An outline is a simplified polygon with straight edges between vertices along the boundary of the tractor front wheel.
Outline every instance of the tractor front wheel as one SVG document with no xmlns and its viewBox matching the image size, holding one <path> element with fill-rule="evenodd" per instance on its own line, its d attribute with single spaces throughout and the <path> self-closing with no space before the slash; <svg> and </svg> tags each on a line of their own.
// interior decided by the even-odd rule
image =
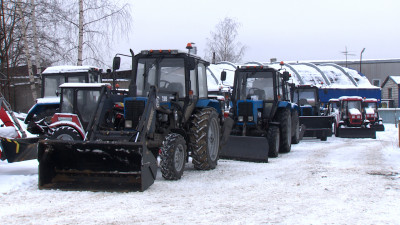
<svg viewBox="0 0 400 225">
<path fill-rule="evenodd" d="M 160 154 L 161 161 L 160 163 L 162 175 L 166 180 L 176 180 L 180 179 L 183 173 L 185 167 L 186 159 L 186 152 L 187 148 L 185 139 L 182 135 L 175 133 L 171 133 L 166 136 L 165 140 L 161 149 L 161 156 Z"/>
<path fill-rule="evenodd" d="M 71 127 L 67 126 L 62 126 L 57 128 L 56 128 L 52 135 L 51 134 L 50 139 L 66 140 L 70 141 L 77 140 L 83 140 L 83 138 L 77 130 Z"/>
</svg>

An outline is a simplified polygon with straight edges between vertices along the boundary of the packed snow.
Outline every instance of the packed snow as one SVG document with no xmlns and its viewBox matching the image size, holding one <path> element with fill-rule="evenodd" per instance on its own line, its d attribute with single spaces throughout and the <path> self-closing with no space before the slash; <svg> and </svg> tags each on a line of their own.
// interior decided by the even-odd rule
<svg viewBox="0 0 400 225">
<path fill-rule="evenodd" d="M 269 163 L 254 163 L 220 159 L 216 169 L 209 171 L 196 171 L 192 164 L 188 163 L 182 179 L 177 181 L 165 181 L 158 172 L 156 182 L 144 192 L 131 192 L 127 193 L 48 190 L 38 190 L 38 162 L 34 160 L 9 164 L 5 162 L 0 162 L 0 197 L 1 207 L 0 214 L 2 224 L 221 224 L 397 224 L 400 220 L 400 174 L 400 149 L 398 145 L 398 129 L 392 124 L 385 124 L 386 132 L 377 132 L 377 139 L 347 139 L 331 137 L 325 142 L 315 139 L 306 139 L 293 146 L 291 152 L 269 160 Z"/>
</svg>

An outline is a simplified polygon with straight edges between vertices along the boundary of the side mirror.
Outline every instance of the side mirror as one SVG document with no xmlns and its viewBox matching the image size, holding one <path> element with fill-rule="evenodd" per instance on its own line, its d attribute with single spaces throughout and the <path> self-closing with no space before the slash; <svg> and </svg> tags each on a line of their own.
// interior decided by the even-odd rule
<svg viewBox="0 0 400 225">
<path fill-rule="evenodd" d="M 282 75 L 284 76 L 282 76 L 284 81 L 288 81 L 290 77 L 290 75 L 288 71 L 284 71 Z"/>
<path fill-rule="evenodd" d="M 113 62 L 113 69 L 114 71 L 119 69 L 120 67 L 121 58 L 119 57 L 114 57 Z"/>
<path fill-rule="evenodd" d="M 221 74 L 221 81 L 225 81 L 226 79 L 226 71 L 222 71 Z"/>
</svg>

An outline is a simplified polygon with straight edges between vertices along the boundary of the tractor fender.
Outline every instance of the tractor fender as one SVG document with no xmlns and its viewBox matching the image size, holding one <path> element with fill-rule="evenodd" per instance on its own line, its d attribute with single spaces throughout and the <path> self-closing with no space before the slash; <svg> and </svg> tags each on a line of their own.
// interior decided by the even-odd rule
<svg viewBox="0 0 400 225">
<path fill-rule="evenodd" d="M 199 99 L 196 104 L 196 108 L 200 108 L 211 107 L 216 109 L 219 115 L 222 115 L 223 111 L 222 113 L 220 102 L 218 100 L 212 99 Z"/>
<path fill-rule="evenodd" d="M 59 127 L 66 126 L 72 127 L 73 128 L 78 131 L 82 138 L 83 139 L 85 139 L 85 132 L 82 127 L 82 125 L 78 126 L 76 123 L 69 121 L 57 121 L 59 122 L 52 123 L 49 127 L 54 130 L 55 129 Z"/>
<path fill-rule="evenodd" d="M 278 104 L 278 108 L 290 108 L 288 109 L 292 110 L 292 103 L 285 101 L 279 101 Z"/>
</svg>

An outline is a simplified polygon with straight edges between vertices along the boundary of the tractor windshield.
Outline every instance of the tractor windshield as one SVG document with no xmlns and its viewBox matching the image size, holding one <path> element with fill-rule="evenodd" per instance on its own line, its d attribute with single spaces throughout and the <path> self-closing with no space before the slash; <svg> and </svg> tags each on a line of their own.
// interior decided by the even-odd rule
<svg viewBox="0 0 400 225">
<path fill-rule="evenodd" d="M 315 89 L 297 89 L 294 94 L 294 100 L 301 106 L 307 106 L 305 105 L 315 106 L 316 102 L 316 96 Z"/>
<path fill-rule="evenodd" d="M 77 90 L 77 105 L 76 103 L 78 113 L 81 116 L 82 122 L 86 123 L 90 121 L 91 117 L 92 118 L 97 106 L 97 103 L 100 97 L 100 90 L 87 89 Z"/>
<path fill-rule="evenodd" d="M 43 97 L 54 97 L 58 95 L 57 93 L 60 93 L 60 89 L 59 86 L 64 83 L 65 83 L 65 77 L 62 75 L 53 75 L 51 76 L 44 76 L 43 82 L 44 90 Z"/>
<path fill-rule="evenodd" d="M 139 59 L 137 70 L 137 78 L 136 82 L 137 86 L 137 96 L 147 96 L 149 91 L 150 86 L 154 85 L 158 87 L 159 93 L 173 94 L 177 94 L 179 98 L 185 97 L 185 73 L 184 58 L 165 58 L 159 57 L 157 58 L 143 58 Z"/>
<path fill-rule="evenodd" d="M 274 89 L 273 72 L 240 72 L 241 81 L 239 80 L 241 86 L 239 95 L 237 99 L 243 100 L 247 99 L 256 100 L 274 100 Z"/>
<path fill-rule="evenodd" d="M 365 103 L 365 108 L 371 108 L 375 110 L 377 109 L 377 103 L 375 102 L 369 102 Z"/>
<path fill-rule="evenodd" d="M 73 105 L 74 97 L 73 95 L 74 93 L 73 89 L 69 88 L 65 88 L 64 90 L 63 88 L 61 107 L 61 113 L 74 113 L 73 110 Z"/>
<path fill-rule="evenodd" d="M 347 101 L 346 103 L 345 101 L 345 106 L 347 102 L 347 108 L 349 109 L 354 109 L 352 108 L 357 109 L 360 111 L 361 111 L 361 101 Z"/>
</svg>

